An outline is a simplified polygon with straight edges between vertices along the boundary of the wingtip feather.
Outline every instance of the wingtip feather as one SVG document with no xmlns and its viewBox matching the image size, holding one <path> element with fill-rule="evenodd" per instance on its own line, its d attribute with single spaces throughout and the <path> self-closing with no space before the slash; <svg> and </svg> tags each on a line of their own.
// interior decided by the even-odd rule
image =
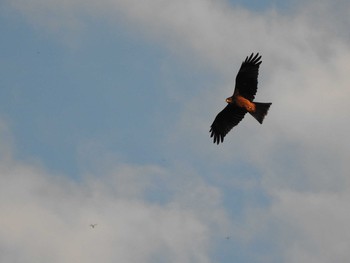
<svg viewBox="0 0 350 263">
<path fill-rule="evenodd" d="M 251 55 L 246 57 L 245 61 L 243 62 L 246 63 L 252 63 L 258 65 L 259 65 L 263 62 L 261 61 L 260 60 L 262 56 L 258 54 L 260 53 L 258 51 L 254 56 L 254 53 L 251 53 Z"/>
</svg>

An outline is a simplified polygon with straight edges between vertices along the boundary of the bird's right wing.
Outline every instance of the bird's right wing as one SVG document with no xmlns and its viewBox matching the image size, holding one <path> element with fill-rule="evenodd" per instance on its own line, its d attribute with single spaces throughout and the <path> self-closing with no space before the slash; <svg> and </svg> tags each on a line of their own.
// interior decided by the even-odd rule
<svg viewBox="0 0 350 263">
<path fill-rule="evenodd" d="M 244 108 L 238 107 L 236 105 L 232 104 L 228 104 L 216 117 L 214 121 L 211 126 L 210 133 L 211 131 L 211 137 L 213 137 L 214 143 L 220 144 L 218 143 L 223 142 L 224 138 L 228 132 L 242 120 L 244 116 L 247 112 Z"/>
</svg>

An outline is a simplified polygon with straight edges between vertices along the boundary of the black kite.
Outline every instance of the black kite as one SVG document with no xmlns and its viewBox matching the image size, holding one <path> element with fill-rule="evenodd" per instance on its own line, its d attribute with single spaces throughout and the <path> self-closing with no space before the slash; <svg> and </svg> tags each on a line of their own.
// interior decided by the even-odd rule
<svg viewBox="0 0 350 263">
<path fill-rule="evenodd" d="M 228 104 L 216 117 L 212 125 L 210 130 L 214 143 L 218 144 L 223 141 L 227 133 L 242 120 L 246 113 L 249 112 L 261 125 L 272 103 L 265 103 L 253 102 L 257 90 L 259 66 L 262 62 L 258 52 L 254 57 L 254 53 L 253 53 L 243 61 L 240 69 L 236 77 L 236 81 L 234 94 L 225 100 Z"/>
</svg>

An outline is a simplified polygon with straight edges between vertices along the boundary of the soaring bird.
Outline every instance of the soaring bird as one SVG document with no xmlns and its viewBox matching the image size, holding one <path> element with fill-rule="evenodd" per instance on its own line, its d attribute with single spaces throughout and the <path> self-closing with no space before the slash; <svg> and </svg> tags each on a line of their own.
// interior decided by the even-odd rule
<svg viewBox="0 0 350 263">
<path fill-rule="evenodd" d="M 248 111 L 261 125 L 272 103 L 267 103 L 253 102 L 256 92 L 257 92 L 258 76 L 259 67 L 262 62 L 258 52 L 255 56 L 253 53 L 243 61 L 240 69 L 236 77 L 236 80 L 234 92 L 232 96 L 226 99 L 227 105 L 216 117 L 213 123 L 212 123 L 210 131 L 213 138 L 213 142 L 218 144 L 224 141 L 224 138 L 228 132 L 242 120 Z"/>
</svg>

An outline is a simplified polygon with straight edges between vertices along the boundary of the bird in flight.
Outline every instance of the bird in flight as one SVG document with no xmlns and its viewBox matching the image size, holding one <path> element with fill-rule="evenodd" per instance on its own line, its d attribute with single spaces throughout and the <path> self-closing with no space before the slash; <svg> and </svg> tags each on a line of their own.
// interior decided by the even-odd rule
<svg viewBox="0 0 350 263">
<path fill-rule="evenodd" d="M 213 142 L 218 144 L 224 141 L 224 138 L 228 132 L 242 120 L 248 111 L 261 125 L 272 103 L 267 103 L 253 102 L 256 92 L 257 92 L 258 76 L 259 67 L 262 62 L 258 52 L 255 56 L 253 53 L 243 61 L 240 69 L 236 77 L 235 89 L 233 95 L 230 97 L 226 98 L 227 105 L 216 117 L 213 123 L 212 123 L 210 131 L 213 138 Z"/>
<path fill-rule="evenodd" d="M 90 224 L 91 227 L 94 228 L 98 225 L 96 224 Z"/>
</svg>

